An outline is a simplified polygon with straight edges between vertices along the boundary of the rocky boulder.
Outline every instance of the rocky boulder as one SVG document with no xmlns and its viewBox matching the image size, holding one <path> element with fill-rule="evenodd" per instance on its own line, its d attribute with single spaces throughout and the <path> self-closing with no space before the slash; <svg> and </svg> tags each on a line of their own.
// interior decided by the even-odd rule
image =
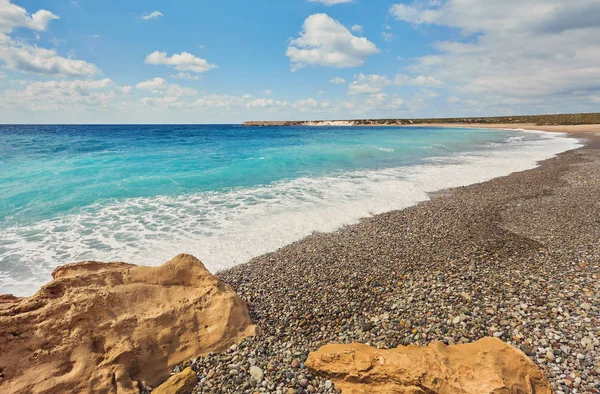
<svg viewBox="0 0 600 394">
<path fill-rule="evenodd" d="M 244 337 L 255 334 L 256 327 L 252 325 L 245 302 L 228 286 L 209 273 L 200 261 L 189 255 L 180 255 L 159 267 L 143 267 L 122 263 L 83 262 L 59 267 L 53 273 L 53 280 L 33 296 L 23 299 L 4 297 L 0 309 L 0 393 L 64 393 L 68 392 L 135 393 L 145 386 L 156 386 L 167 378 L 171 367 L 202 354 L 224 350 Z"/>
<path fill-rule="evenodd" d="M 344 394 L 361 394 L 366 393 L 395 394 L 399 393 L 414 394 L 452 393 L 471 394 L 499 394 L 503 393 L 528 394 L 551 394 L 550 386 L 543 373 L 527 356 L 517 349 L 495 338 L 485 338 L 473 343 L 453 346 L 447 346 L 440 342 L 433 343 L 426 347 L 410 346 L 401 346 L 395 349 L 383 350 L 360 344 L 338 345 L 327 345 L 309 355 L 306 365 L 320 374 L 329 376 L 335 384 L 336 388 L 341 388 Z"/>
<path fill-rule="evenodd" d="M 188 394 L 192 392 L 197 383 L 197 376 L 195 372 L 188 366 L 185 370 L 172 376 L 166 381 L 152 391 L 153 394 Z"/>
</svg>

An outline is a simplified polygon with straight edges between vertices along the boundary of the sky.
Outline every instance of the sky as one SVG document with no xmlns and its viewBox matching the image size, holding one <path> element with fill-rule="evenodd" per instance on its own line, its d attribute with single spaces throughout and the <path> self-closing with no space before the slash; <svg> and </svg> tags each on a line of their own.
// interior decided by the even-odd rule
<svg viewBox="0 0 600 394">
<path fill-rule="evenodd" d="M 248 120 L 395 118 L 485 116 L 600 111 L 600 0 L 505 0 L 501 1 L 459 0 L 137 0 L 0 0 L 0 123 L 238 123 Z"/>
</svg>

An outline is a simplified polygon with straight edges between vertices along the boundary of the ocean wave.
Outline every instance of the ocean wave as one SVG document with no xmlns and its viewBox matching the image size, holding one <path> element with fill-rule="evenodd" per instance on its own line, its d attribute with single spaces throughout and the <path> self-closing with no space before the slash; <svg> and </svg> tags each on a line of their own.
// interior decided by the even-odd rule
<svg viewBox="0 0 600 394">
<path fill-rule="evenodd" d="M 195 254 L 213 272 L 244 262 L 251 258 L 276 249 L 317 231 L 332 231 L 345 225 L 356 223 L 360 218 L 410 206 L 428 199 L 428 193 L 446 188 L 468 185 L 534 167 L 538 161 L 578 146 L 578 141 L 553 134 L 537 140 L 512 142 L 499 149 L 434 158 L 422 165 L 376 170 L 345 172 L 334 176 L 308 177 L 276 182 L 266 185 L 184 195 L 124 199 L 88 206 L 75 213 L 40 221 L 32 225 L 3 228 L 3 241 L 0 245 L 0 293 L 31 294 L 42 284 L 48 281 L 50 272 L 58 265 L 81 260 L 120 261 L 145 265 L 159 265 L 181 252 Z"/>
</svg>

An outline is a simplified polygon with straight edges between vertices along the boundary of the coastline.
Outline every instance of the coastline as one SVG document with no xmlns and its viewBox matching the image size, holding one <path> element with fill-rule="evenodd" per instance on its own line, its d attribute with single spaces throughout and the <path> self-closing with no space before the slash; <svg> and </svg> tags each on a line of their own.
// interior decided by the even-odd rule
<svg viewBox="0 0 600 394">
<path fill-rule="evenodd" d="M 600 113 L 580 113 L 578 114 L 527 115 L 486 117 L 444 118 L 409 118 L 367 119 L 327 120 L 298 120 L 276 121 L 245 121 L 242 126 L 251 127 L 288 127 L 292 126 L 301 127 L 324 127 L 357 126 L 375 127 L 379 126 L 392 127 L 402 126 L 455 127 L 468 126 L 473 127 L 478 125 L 505 128 L 515 128 L 519 125 L 532 125 L 536 127 L 571 125 L 582 126 L 591 126 L 600 124 Z"/>
<path fill-rule="evenodd" d="M 527 130 L 566 133 L 575 136 L 588 136 L 596 134 L 596 136 L 600 136 L 600 124 L 572 125 L 550 125 L 540 126 L 533 123 L 511 123 L 489 124 L 479 123 L 475 124 L 471 123 L 448 123 L 428 124 L 425 123 L 421 124 L 396 126 L 399 127 L 430 127 L 453 128 L 475 128 L 488 129 Z"/>
<path fill-rule="evenodd" d="M 264 330 L 267 340 L 246 339 L 243 345 L 242 361 L 264 346 L 268 355 L 258 357 L 260 363 L 274 365 L 274 373 L 289 362 L 290 355 L 304 355 L 327 343 L 360 342 L 383 348 L 392 348 L 400 344 L 424 345 L 438 340 L 448 344 L 468 343 L 486 336 L 494 336 L 519 348 L 543 369 L 556 392 L 568 392 L 576 387 L 581 392 L 600 392 L 600 296 L 600 227 L 594 214 L 600 210 L 596 196 L 600 193 L 600 140 L 597 127 L 559 126 L 544 131 L 566 132 L 574 137 L 586 139 L 585 145 L 539 163 L 539 167 L 468 186 L 439 191 L 429 200 L 408 208 L 369 217 L 331 233 L 317 233 L 287 246 L 217 274 L 248 302 L 252 318 Z M 216 361 L 208 356 L 196 369 L 202 379 L 205 365 Z M 217 376 L 216 381 L 227 381 L 227 376 Z M 309 372 L 301 368 L 295 375 Z"/>
<path fill-rule="evenodd" d="M 589 130 L 562 126 L 556 131 L 584 141 L 584 145 L 539 162 L 537 167 L 465 186 L 442 189 L 429 195 L 430 199 L 409 207 L 363 218 L 356 224 L 348 225 L 329 233 L 316 233 L 272 252 L 215 274 L 247 303 L 252 323 L 260 327 L 261 335 L 247 338 L 223 352 L 211 353 L 176 366 L 174 373 L 186 368 L 199 383 L 192 393 L 251 392 L 258 386 L 250 367 L 258 366 L 265 391 L 276 393 L 337 392 L 328 378 L 308 368 L 308 355 L 326 344 L 359 342 L 380 349 L 391 349 L 401 345 L 426 345 L 439 341 L 449 345 L 472 343 L 484 337 L 494 337 L 519 349 L 543 370 L 555 393 L 600 392 L 600 228 L 596 213 L 600 211 L 600 136 L 595 126 Z M 531 130 L 531 125 L 516 127 L 510 129 Z"/>
<path fill-rule="evenodd" d="M 418 129 L 375 129 L 371 132 L 356 128 L 348 131 L 340 129 L 314 131 L 325 136 L 342 134 L 377 135 L 381 136 L 381 141 L 376 137 L 366 138 L 364 148 L 346 151 L 348 160 L 386 159 L 384 168 L 370 168 L 284 181 L 273 185 L 246 188 L 219 196 L 224 201 L 213 208 L 208 202 L 214 196 L 202 193 L 164 198 L 142 198 L 126 199 L 81 210 L 78 215 L 57 215 L 55 220 L 43 220 L 31 227 L 16 227 L 5 232 L 5 238 L 16 242 L 6 247 L 26 267 L 38 265 L 46 268 L 47 277 L 33 271 L 31 276 L 20 275 L 24 280 L 20 286 L 2 286 L 5 282 L 0 277 L 0 292 L 29 296 L 48 280 L 51 268 L 58 264 L 89 259 L 104 261 L 120 260 L 135 264 L 157 265 L 183 251 L 198 255 L 211 272 L 222 270 L 285 246 L 315 232 L 328 232 L 359 221 L 372 215 L 408 207 L 428 199 L 428 193 L 451 187 L 468 185 L 536 166 L 536 162 L 576 146 L 578 141 L 560 136 L 534 133 L 477 131 L 450 129 L 445 131 L 433 130 L 423 133 Z M 440 137 L 422 139 L 429 147 L 424 154 L 434 158 L 405 167 L 402 140 L 421 139 L 420 135 L 429 133 Z M 115 252 L 71 241 L 81 233 L 91 231 L 90 239 L 111 241 L 112 230 L 121 229 L 117 238 L 121 241 L 126 235 L 131 241 L 127 246 L 117 242 Z M 157 226 L 141 225 L 135 208 L 140 203 L 144 209 L 169 215 L 156 223 L 176 223 L 178 230 L 162 233 Z M 462 144 L 463 140 L 497 141 L 479 146 L 475 141 L 473 152 L 468 148 L 451 155 L 443 144 Z M 196 234 L 197 221 L 204 218 L 214 220 L 218 228 L 213 237 Z M 234 203 L 253 195 L 264 195 L 276 199 L 263 199 L 263 203 L 221 209 L 227 201 Z M 43 235 L 39 240 L 28 241 L 27 230 L 41 231 Z M 98 222 L 100 217 L 114 218 L 110 226 Z M 66 255 L 52 258 L 58 248 L 65 249 Z M 281 129 L 266 130 L 276 136 Z M 255 160 L 256 165 L 272 162 Z M 37 283 L 26 282 L 33 277 Z M 255 131 L 246 129 L 251 136 Z M 251 224 L 253 231 L 246 231 Z M 150 216 L 149 224 L 155 223 Z"/>
</svg>

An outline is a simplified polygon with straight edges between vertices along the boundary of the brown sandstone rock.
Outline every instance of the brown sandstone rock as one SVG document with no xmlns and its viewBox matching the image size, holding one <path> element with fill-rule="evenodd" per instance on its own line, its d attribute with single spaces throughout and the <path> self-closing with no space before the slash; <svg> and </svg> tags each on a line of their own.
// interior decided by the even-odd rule
<svg viewBox="0 0 600 394">
<path fill-rule="evenodd" d="M 408 346 L 401 346 L 395 349 L 383 350 L 360 344 L 340 345 L 327 345 L 309 355 L 306 365 L 317 372 L 330 376 L 337 388 L 341 388 L 344 394 L 374 393 L 389 394 L 431 394 L 436 393 L 489 394 L 551 394 L 551 389 L 542 371 L 520 351 L 495 338 L 485 338 L 473 343 L 448 347 L 439 341 L 426 347 Z"/>
<path fill-rule="evenodd" d="M 255 329 L 250 320 L 246 305 L 233 290 L 208 272 L 199 260 L 189 255 L 180 255 L 159 267 L 143 267 L 122 263 L 83 262 L 59 267 L 53 273 L 53 280 L 33 296 L 22 300 L 14 300 L 0 311 L 0 385 L 1 393 L 65 393 L 69 392 L 122 393 L 136 393 L 140 387 L 157 385 L 167 377 L 171 367 L 199 355 L 214 351 L 223 351 L 246 336 L 255 334 Z"/>
<path fill-rule="evenodd" d="M 190 394 L 197 383 L 197 377 L 195 372 L 189 367 L 177 374 L 172 376 L 166 381 L 151 392 L 154 394 Z"/>
<path fill-rule="evenodd" d="M 7 308 L 22 300 L 22 298 L 16 297 L 12 295 L 8 294 L 3 294 L 5 295 L 0 295 L 0 310 L 6 308 Z"/>
</svg>

